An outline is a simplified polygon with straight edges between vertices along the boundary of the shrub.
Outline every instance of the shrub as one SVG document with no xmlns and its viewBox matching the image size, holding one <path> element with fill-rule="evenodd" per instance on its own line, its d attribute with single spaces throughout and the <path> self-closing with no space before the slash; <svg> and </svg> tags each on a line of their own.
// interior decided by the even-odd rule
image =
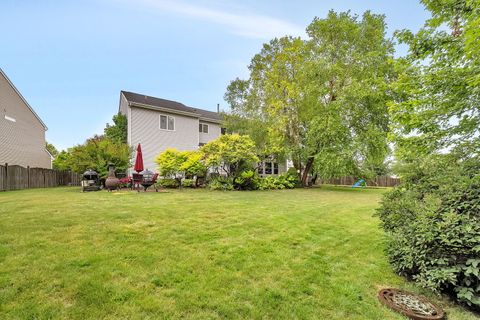
<svg viewBox="0 0 480 320">
<path fill-rule="evenodd" d="M 243 171 L 253 168 L 253 164 L 259 161 L 256 151 L 255 144 L 249 136 L 244 136 L 236 134 L 225 134 L 216 139 L 209 142 L 201 147 L 200 151 L 207 167 L 212 168 L 221 169 L 229 177 L 238 178 Z"/>
<path fill-rule="evenodd" d="M 181 182 L 182 187 L 186 187 L 193 188 L 195 187 L 195 180 L 193 179 L 183 179 Z"/>
<path fill-rule="evenodd" d="M 268 190 L 283 189 L 285 188 L 283 184 L 279 182 L 280 181 L 276 178 L 271 176 L 266 176 L 268 177 L 265 177 L 260 180 L 259 187 L 260 190 Z"/>
<path fill-rule="evenodd" d="M 228 177 L 221 176 L 218 176 L 214 177 L 210 180 L 208 185 L 211 190 L 215 190 L 230 191 L 234 189 L 233 184 L 233 179 Z"/>
<path fill-rule="evenodd" d="M 478 161 L 456 161 L 447 156 L 436 156 L 426 160 L 422 164 L 409 167 L 410 171 L 401 186 L 386 194 L 378 211 L 384 228 L 389 236 L 388 249 L 389 258 L 395 270 L 399 273 L 415 280 L 425 287 L 450 294 L 473 308 L 480 309 L 480 174 L 480 165 Z"/>
<path fill-rule="evenodd" d="M 297 176 L 292 176 L 287 173 L 281 175 L 277 177 L 268 176 L 261 179 L 260 180 L 258 184 L 258 189 L 263 190 L 287 189 L 291 189 L 296 187 L 299 181 Z"/>
<path fill-rule="evenodd" d="M 292 176 L 293 175 L 288 174 L 281 175 L 278 177 L 279 183 L 281 183 L 285 188 L 290 189 L 295 188 L 299 183 L 300 182 L 297 175 L 296 174 Z"/>
<path fill-rule="evenodd" d="M 170 188 L 177 188 L 179 187 L 179 183 L 178 180 L 169 178 L 165 178 L 158 180 L 158 182 L 156 184 L 157 187 Z"/>
<path fill-rule="evenodd" d="M 238 177 L 233 179 L 234 183 L 233 184 L 235 189 L 240 190 L 254 190 L 258 189 L 259 182 L 259 178 L 255 171 L 251 170 L 249 170 L 242 172 Z"/>
</svg>

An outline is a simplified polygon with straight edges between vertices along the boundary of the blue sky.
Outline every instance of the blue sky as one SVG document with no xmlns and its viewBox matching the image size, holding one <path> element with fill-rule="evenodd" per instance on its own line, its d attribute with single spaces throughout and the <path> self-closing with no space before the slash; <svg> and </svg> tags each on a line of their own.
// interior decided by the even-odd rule
<svg viewBox="0 0 480 320">
<path fill-rule="evenodd" d="M 276 36 L 291 35 L 303 35 L 305 28 L 315 16 L 325 17 L 328 10 L 349 11 L 360 14 L 366 10 L 385 14 L 390 36 L 394 30 L 407 28 L 418 31 L 429 15 L 418 1 L 347 0 L 327 1 L 274 1 L 250 0 L 238 1 L 214 0 L 206 1 L 122 0 L 44 1 L 30 0 L 0 0 L 0 29 L 2 33 L 0 49 L 0 66 L 48 126 L 47 140 L 61 149 L 77 144 L 96 133 L 101 133 L 105 125 L 117 111 L 120 90 L 126 90 L 178 101 L 194 107 L 215 110 L 217 103 L 227 109 L 223 96 L 230 79 L 247 76 L 247 66 L 255 53 L 259 52 L 263 43 Z M 398 48 L 398 53 L 402 54 L 405 48 Z"/>
</svg>

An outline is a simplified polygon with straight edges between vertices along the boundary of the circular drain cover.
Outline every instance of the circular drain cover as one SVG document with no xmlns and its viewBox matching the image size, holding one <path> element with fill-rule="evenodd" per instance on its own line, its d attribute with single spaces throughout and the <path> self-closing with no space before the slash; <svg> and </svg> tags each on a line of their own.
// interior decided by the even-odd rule
<svg viewBox="0 0 480 320">
<path fill-rule="evenodd" d="M 382 304 L 412 319 L 421 320 L 436 320 L 443 319 L 444 315 L 444 311 L 430 302 L 424 297 L 402 290 L 391 288 L 379 290 L 378 298 Z"/>
</svg>

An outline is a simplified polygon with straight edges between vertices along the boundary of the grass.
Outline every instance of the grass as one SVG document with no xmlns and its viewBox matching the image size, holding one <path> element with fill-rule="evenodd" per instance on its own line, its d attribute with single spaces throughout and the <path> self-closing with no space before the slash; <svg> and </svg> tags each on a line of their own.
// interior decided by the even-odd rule
<svg viewBox="0 0 480 320">
<path fill-rule="evenodd" d="M 156 193 L 108 192 L 81 193 L 78 188 L 40 189 L 0 193 L 0 319 L 303 319 L 403 319 L 377 302 L 376 293 L 381 287 L 392 286 L 429 294 L 392 273 L 384 253 L 384 237 L 374 213 L 383 190 L 331 188 L 248 192 L 214 192 L 203 190 L 180 190 Z M 476 319 L 475 315 L 438 297 L 428 295 L 447 309 L 449 319 Z"/>
</svg>

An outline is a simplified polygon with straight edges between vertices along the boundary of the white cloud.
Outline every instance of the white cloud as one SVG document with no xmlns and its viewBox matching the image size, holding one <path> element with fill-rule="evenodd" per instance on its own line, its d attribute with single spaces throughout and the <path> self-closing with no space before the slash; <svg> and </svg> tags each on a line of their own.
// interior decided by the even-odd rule
<svg viewBox="0 0 480 320">
<path fill-rule="evenodd" d="M 286 35 L 301 36 L 305 34 L 304 29 L 290 22 L 267 16 L 249 13 L 231 12 L 199 6 L 180 1 L 160 0 L 141 0 L 133 2 L 135 5 L 142 4 L 151 8 L 156 9 L 164 13 L 168 12 L 188 16 L 225 26 L 234 34 L 245 37 L 260 39 L 269 39 Z"/>
</svg>

